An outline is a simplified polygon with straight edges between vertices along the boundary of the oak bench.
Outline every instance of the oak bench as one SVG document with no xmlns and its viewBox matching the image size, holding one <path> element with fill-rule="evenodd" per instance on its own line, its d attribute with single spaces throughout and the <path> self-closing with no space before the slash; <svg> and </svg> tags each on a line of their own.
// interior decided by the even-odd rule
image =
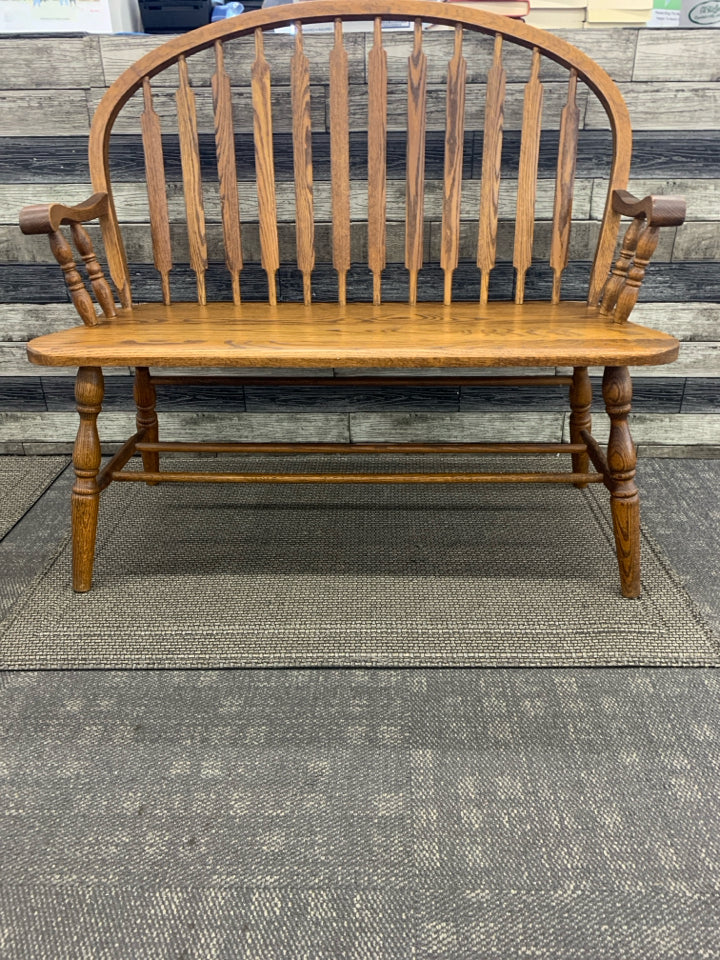
<svg viewBox="0 0 720 960">
<path fill-rule="evenodd" d="M 168 482 L 461 482 L 604 483 L 610 494 L 622 594 L 631 598 L 640 594 L 639 498 L 635 482 L 636 452 L 628 427 L 632 390 L 629 366 L 670 363 L 680 347 L 673 337 L 628 321 L 662 227 L 683 223 L 685 202 L 676 196 L 636 199 L 626 192 L 631 160 L 631 129 L 627 108 L 613 80 L 583 52 L 549 33 L 503 17 L 423 0 L 316 0 L 249 13 L 173 38 L 138 61 L 112 84 L 96 111 L 90 132 L 89 159 L 94 195 L 80 205 L 45 204 L 26 207 L 19 218 L 23 233 L 47 235 L 83 325 L 32 340 L 27 353 L 34 364 L 77 366 L 76 396 L 80 422 L 73 458 L 76 478 L 72 493 L 73 585 L 78 592 L 90 590 L 100 493 L 113 481 Z M 159 440 L 155 387 L 158 382 L 249 383 L 250 377 L 166 374 L 160 368 L 283 367 L 284 377 L 264 377 L 262 383 L 338 383 L 329 379 L 292 376 L 295 368 L 408 368 L 405 375 L 342 377 L 342 384 L 429 383 L 416 372 L 427 367 L 449 368 L 434 384 L 566 384 L 569 388 L 570 442 L 564 443 L 285 443 L 178 443 Z M 160 469 L 160 453 L 187 450 L 215 452 L 360 452 L 570 454 L 571 470 L 557 472 L 279 474 L 178 472 Z M 560 293 L 568 260 L 580 113 L 578 84 L 600 100 L 614 135 L 605 206 L 585 300 L 564 300 Z M 118 113 L 135 94 L 143 101 L 140 122 L 145 157 L 149 216 L 160 302 L 136 304 L 111 186 L 108 142 Z M 405 85 L 405 265 L 409 284 L 402 304 L 382 300 L 387 241 L 388 62 L 381 21 L 402 19 L 414 24 Z M 302 277 L 302 303 L 277 302 L 279 252 L 271 77 L 275 66 L 266 55 L 266 32 L 294 24 L 289 80 L 292 119 L 297 267 Z M 423 23 L 450 27 L 453 53 L 444 68 L 445 123 L 440 264 L 444 282 L 432 302 L 418 302 L 418 276 L 425 263 L 424 234 L 428 60 L 423 49 Z M 477 297 L 472 302 L 453 301 L 453 276 L 459 265 L 467 75 L 463 41 L 468 32 L 487 35 L 491 46 L 485 93 L 480 199 L 476 222 Z M 348 302 L 347 279 L 351 266 L 351 219 L 350 111 L 344 21 L 361 19 L 374 24 L 367 38 L 367 173 L 362 187 L 367 204 L 367 264 L 373 279 L 368 302 Z M 332 257 L 338 285 L 334 301 L 314 299 L 315 228 L 311 78 L 315 69 L 306 52 L 302 25 L 323 21 L 331 29 L 326 120 L 330 138 Z M 240 110 L 231 83 L 226 50 L 244 38 L 251 59 L 252 131 L 262 269 L 267 277 L 267 301 L 250 302 L 241 298 L 240 274 L 244 266 L 234 124 Z M 553 277 L 551 297 L 544 301 L 526 301 L 525 279 L 532 264 L 540 139 L 543 122 L 542 64 L 549 60 L 566 70 L 567 82 L 561 113 L 549 264 Z M 514 281 L 505 301 L 489 298 L 490 275 L 496 265 L 506 76 L 504 58 L 510 44 L 526 49 L 528 68 L 523 103 L 513 254 Z M 225 302 L 207 302 L 208 249 L 199 146 L 196 101 L 187 60 L 203 50 L 214 55 L 212 92 L 219 198 L 227 272 Z M 173 260 L 161 120 L 153 93 L 153 77 L 177 65 L 175 98 L 190 261 L 198 292 L 195 302 L 174 302 L 171 287 Z M 135 367 L 136 431 L 102 469 L 97 421 L 103 401 L 103 367 Z M 587 367 L 604 366 L 602 391 L 611 426 L 606 454 L 591 434 L 592 389 Z M 573 375 L 451 376 L 450 368 L 573 368 Z M 83 223 L 98 219 L 112 286 L 105 277 Z M 99 317 L 61 225 L 67 225 L 102 313 Z M 614 266 L 622 215 L 631 218 Z M 137 451 L 142 455 L 142 471 L 123 469 Z"/>
</svg>

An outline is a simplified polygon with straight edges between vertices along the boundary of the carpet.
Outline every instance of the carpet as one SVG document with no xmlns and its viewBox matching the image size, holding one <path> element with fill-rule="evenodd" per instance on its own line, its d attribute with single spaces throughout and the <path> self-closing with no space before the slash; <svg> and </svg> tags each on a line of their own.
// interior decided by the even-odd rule
<svg viewBox="0 0 720 960">
<path fill-rule="evenodd" d="M 0 833 L 3 867 L 0 876 L 1 955 L 8 960 L 160 960 L 237 960 L 440 960 L 536 958 L 540 960 L 718 960 L 720 920 L 720 672 L 716 670 L 557 669 L 433 670 L 77 671 L 8 674 L 0 703 Z"/>
<path fill-rule="evenodd" d="M 31 507 L 42 493 L 69 463 L 69 457 L 50 457 L 0 456 L 0 538 L 4 537 Z"/>
<path fill-rule="evenodd" d="M 94 587 L 90 594 L 74 595 L 70 587 L 70 551 L 67 545 L 0 626 L 0 666 L 9 669 L 66 668 L 297 666 L 534 666 L 718 664 L 718 644 L 653 542 L 644 537 L 644 595 L 633 602 L 620 597 L 606 490 L 510 485 L 315 486 L 114 484 L 103 496 Z M 369 469 L 483 469 L 488 460 L 429 462 L 427 458 L 373 458 Z M 247 469 L 329 469 L 337 458 L 242 460 Z M 368 469 L 368 458 L 345 458 L 345 469 Z M 539 465 L 557 469 L 557 458 Z"/>
</svg>

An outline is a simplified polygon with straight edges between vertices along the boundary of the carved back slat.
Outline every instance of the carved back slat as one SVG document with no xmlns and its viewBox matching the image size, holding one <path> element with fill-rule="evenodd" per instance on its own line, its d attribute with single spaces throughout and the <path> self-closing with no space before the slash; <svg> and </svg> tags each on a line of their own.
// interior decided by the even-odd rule
<svg viewBox="0 0 720 960">
<path fill-rule="evenodd" d="M 279 266 L 279 246 L 278 242 L 272 122 L 270 68 L 264 54 L 263 33 L 259 27 L 255 32 L 255 58 L 251 72 L 252 93 L 254 117 L 254 135 L 255 167 L 258 201 L 258 213 L 261 247 L 261 261 L 268 278 L 268 298 L 271 305 L 277 304 L 276 277 Z"/>
<path fill-rule="evenodd" d="M 458 264 L 459 252 L 461 191 L 463 164 L 466 61 L 462 54 L 463 29 L 461 24 L 456 24 L 453 57 L 448 67 L 447 84 L 446 121 L 441 248 L 441 267 L 444 272 L 444 304 L 450 304 L 452 297 L 452 275 Z"/>
<path fill-rule="evenodd" d="M 169 280 L 169 273 L 173 265 L 172 258 L 167 195 L 160 121 L 154 109 L 150 81 L 146 76 L 143 81 L 144 110 L 141 116 L 141 125 L 143 145 L 154 263 L 161 277 L 163 302 L 167 305 L 171 303 Z"/>
<path fill-rule="evenodd" d="M 502 61 L 502 34 L 495 35 L 493 62 L 488 75 L 484 130 L 479 232 L 477 264 L 481 271 L 480 303 L 487 304 L 490 273 L 496 263 L 497 228 L 501 165 L 505 89 L 506 76 Z"/>
<path fill-rule="evenodd" d="M 311 276 L 315 260 L 314 243 L 313 190 L 311 116 L 309 62 L 303 51 L 302 24 L 296 23 L 295 50 L 291 63 L 291 89 L 293 122 L 294 179 L 295 183 L 297 263 L 303 277 L 304 302 L 308 305 L 311 301 Z"/>
<path fill-rule="evenodd" d="M 194 94 L 190 84 L 186 59 L 182 57 L 178 61 L 180 85 L 176 93 L 179 135 L 191 268 L 196 275 L 198 300 L 200 304 L 206 304 L 205 274 L 207 267 L 207 244 L 206 237 L 196 111 Z"/>
<path fill-rule="evenodd" d="M 552 303 L 559 303 L 562 273 L 568 262 L 579 124 L 579 109 L 576 102 L 577 74 L 573 68 L 569 76 L 567 101 L 561 113 L 557 171 L 550 259 L 550 265 L 553 270 L 553 280 Z"/>
<path fill-rule="evenodd" d="M 525 88 L 519 170 L 513 265 L 516 270 L 516 287 L 515 302 L 519 304 L 524 303 L 525 275 L 532 261 L 532 254 L 534 231 L 536 194 L 543 98 L 543 87 L 540 81 L 540 55 L 537 47 L 533 52 L 531 75 Z"/>
<path fill-rule="evenodd" d="M 373 304 L 381 303 L 382 272 L 386 264 L 386 172 L 387 108 L 387 54 L 382 44 L 381 21 L 378 17 L 374 22 L 374 43 L 368 55 L 368 264 L 373 276 Z"/>
<path fill-rule="evenodd" d="M 409 272 L 409 304 L 414 305 L 417 301 L 418 273 L 423 263 L 425 142 L 427 83 L 427 59 L 422 47 L 422 22 L 417 18 L 414 25 L 414 37 L 413 50 L 408 62 L 408 107 L 406 177 L 406 234 L 405 265 Z"/>
<path fill-rule="evenodd" d="M 216 70 L 212 78 L 216 150 L 226 264 L 232 280 L 233 302 L 238 305 L 241 301 L 239 275 L 243 265 L 235 150 L 230 79 L 225 69 L 223 45 L 221 41 L 215 41 Z"/>
<path fill-rule="evenodd" d="M 338 17 L 334 22 L 334 45 L 330 54 L 330 135 L 332 194 L 332 229 L 333 263 L 338 275 L 338 300 L 341 305 L 346 303 L 346 279 L 351 260 L 350 233 L 350 195 L 348 58 L 343 41 L 342 21 Z"/>
<path fill-rule="evenodd" d="M 578 80 L 599 99 L 608 116 L 613 136 L 612 164 L 607 184 L 608 195 L 627 186 L 631 151 L 629 115 L 617 87 L 596 63 L 561 38 L 514 20 L 468 7 L 418 0 L 313 0 L 254 11 L 178 36 L 145 56 L 114 83 L 96 112 L 91 131 L 90 161 L 93 189 L 108 194 L 108 203 L 100 218 L 110 275 L 124 307 L 130 305 L 129 273 L 112 196 L 109 169 L 109 136 L 119 111 L 135 92 L 147 85 L 143 132 L 147 155 L 156 262 L 163 278 L 163 297 L 169 300 L 168 277 L 172 263 L 165 207 L 159 123 L 149 96 L 149 82 L 160 72 L 178 63 L 181 76 L 178 104 L 192 262 L 201 288 L 205 274 L 204 230 L 193 95 L 187 80 L 187 57 L 220 44 L 241 36 L 255 42 L 255 60 L 251 71 L 261 260 L 269 279 L 269 300 L 275 303 L 279 259 L 269 66 L 263 51 L 263 32 L 280 27 L 319 22 L 334 25 L 335 39 L 331 55 L 327 117 L 331 143 L 332 257 L 338 276 L 339 298 L 343 300 L 350 263 L 349 105 L 355 121 L 363 113 L 348 95 L 348 55 L 341 40 L 344 20 L 375 20 L 374 38 L 368 38 L 368 263 L 373 277 L 372 300 L 381 301 L 383 271 L 387 257 L 388 128 L 395 125 L 394 107 L 403 89 L 389 84 L 388 43 L 380 34 L 381 20 L 404 20 L 414 24 L 408 70 L 405 238 L 405 263 L 409 273 L 409 301 L 417 300 L 418 272 L 423 266 L 425 225 L 425 135 L 427 100 L 436 97 L 424 51 L 420 24 L 438 23 L 461 29 L 466 56 L 468 31 L 493 37 L 495 48 L 486 93 L 478 254 L 482 300 L 487 299 L 489 279 L 496 262 L 506 43 L 513 43 L 532 51 L 533 66 L 526 86 L 513 262 L 517 272 L 516 299 L 524 299 L 525 276 L 532 261 L 535 185 L 543 99 L 538 64 L 544 56 L 570 71 L 569 95 L 562 115 L 551 255 L 556 300 L 560 294 L 560 280 L 568 258 L 579 109 L 575 99 Z M 462 102 L 465 66 L 456 49 L 447 72 L 445 172 L 438 256 L 445 275 L 444 299 L 449 299 L 459 253 L 457 211 L 462 189 Z M 312 216 L 320 207 L 313 193 L 309 137 L 307 99 L 315 68 L 296 49 L 290 74 L 294 124 L 298 258 L 307 301 L 312 267 Z M 234 299 L 239 300 L 238 276 L 242 260 L 230 100 L 228 47 L 224 47 L 228 72 L 221 61 L 213 82 L 222 217 L 226 260 L 233 279 Z M 589 284 L 588 301 L 597 304 L 613 259 L 620 218 L 607 200 Z M 285 52 L 291 44 L 279 43 L 278 52 Z M 435 223 L 429 235 L 435 241 Z"/>
</svg>

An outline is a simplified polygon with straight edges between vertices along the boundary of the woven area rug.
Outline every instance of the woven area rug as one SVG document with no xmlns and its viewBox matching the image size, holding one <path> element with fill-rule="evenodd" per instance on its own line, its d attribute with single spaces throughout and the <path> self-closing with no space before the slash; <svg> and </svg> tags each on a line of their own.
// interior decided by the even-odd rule
<svg viewBox="0 0 720 960">
<path fill-rule="evenodd" d="M 46 457 L 0 456 L 0 538 L 4 537 L 9 531 L 23 516 L 43 492 L 69 463 L 69 457 Z"/>
<path fill-rule="evenodd" d="M 313 665 L 530 665 L 717 664 L 718 645 L 652 542 L 644 541 L 644 596 L 638 601 L 621 599 L 605 490 L 499 485 L 174 485 L 114 484 L 103 496 L 94 588 L 88 595 L 74 595 L 70 587 L 70 551 L 67 545 L 31 591 L 0 626 L 0 664 L 3 668 L 308 666 Z M 373 459 L 371 469 L 483 469 L 476 459 L 429 464 L 426 458 Z M 247 469 L 337 469 L 337 458 L 296 459 L 243 462 Z M 345 469 L 368 469 L 368 458 L 345 458 Z"/>
<path fill-rule="evenodd" d="M 69 671 L 7 674 L 0 702 L 1 955 L 8 960 L 301 960 L 520 960 L 718 960 L 720 956 L 720 804 L 720 670 L 462 670 Z"/>
</svg>

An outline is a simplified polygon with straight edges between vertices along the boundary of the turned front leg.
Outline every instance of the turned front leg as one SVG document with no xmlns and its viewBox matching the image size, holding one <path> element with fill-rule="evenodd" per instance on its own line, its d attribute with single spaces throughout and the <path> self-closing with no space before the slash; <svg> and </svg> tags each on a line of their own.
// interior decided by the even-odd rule
<svg viewBox="0 0 720 960">
<path fill-rule="evenodd" d="M 628 425 L 628 416 L 631 410 L 632 384 L 628 367 L 606 367 L 603 378 L 603 395 L 611 426 L 607 455 L 613 524 L 621 584 L 622 596 L 629 598 L 639 597 L 641 591 L 640 576 L 640 547 L 639 496 L 635 481 L 636 451 Z"/>
<path fill-rule="evenodd" d="M 588 374 L 587 367 L 575 367 L 573 371 L 573 377 L 570 389 L 570 404 L 571 408 L 570 425 L 570 437 L 571 443 L 575 444 L 584 442 L 581 434 L 582 430 L 591 431 L 592 386 Z M 589 458 L 587 453 L 571 453 L 573 473 L 589 473 Z M 575 486 L 582 489 L 588 485 L 583 482 L 577 482 Z"/>
<path fill-rule="evenodd" d="M 97 418 L 101 410 L 104 391 L 103 373 L 98 367 L 81 367 L 78 372 L 75 393 L 80 422 L 73 453 L 73 462 L 76 478 L 72 492 L 73 589 L 78 592 L 87 592 L 91 587 L 99 502 L 99 493 L 97 477 L 101 461 L 101 451 L 97 425 Z"/>
<path fill-rule="evenodd" d="M 146 441 L 156 443 L 158 439 L 158 421 L 156 411 L 156 392 L 147 367 L 137 367 L 135 373 L 134 396 L 137 409 L 136 422 L 138 431 L 145 431 L 143 439 Z M 159 472 L 159 452 L 142 452 L 143 467 L 146 472 Z M 148 481 L 149 485 L 155 485 L 158 481 Z"/>
</svg>

